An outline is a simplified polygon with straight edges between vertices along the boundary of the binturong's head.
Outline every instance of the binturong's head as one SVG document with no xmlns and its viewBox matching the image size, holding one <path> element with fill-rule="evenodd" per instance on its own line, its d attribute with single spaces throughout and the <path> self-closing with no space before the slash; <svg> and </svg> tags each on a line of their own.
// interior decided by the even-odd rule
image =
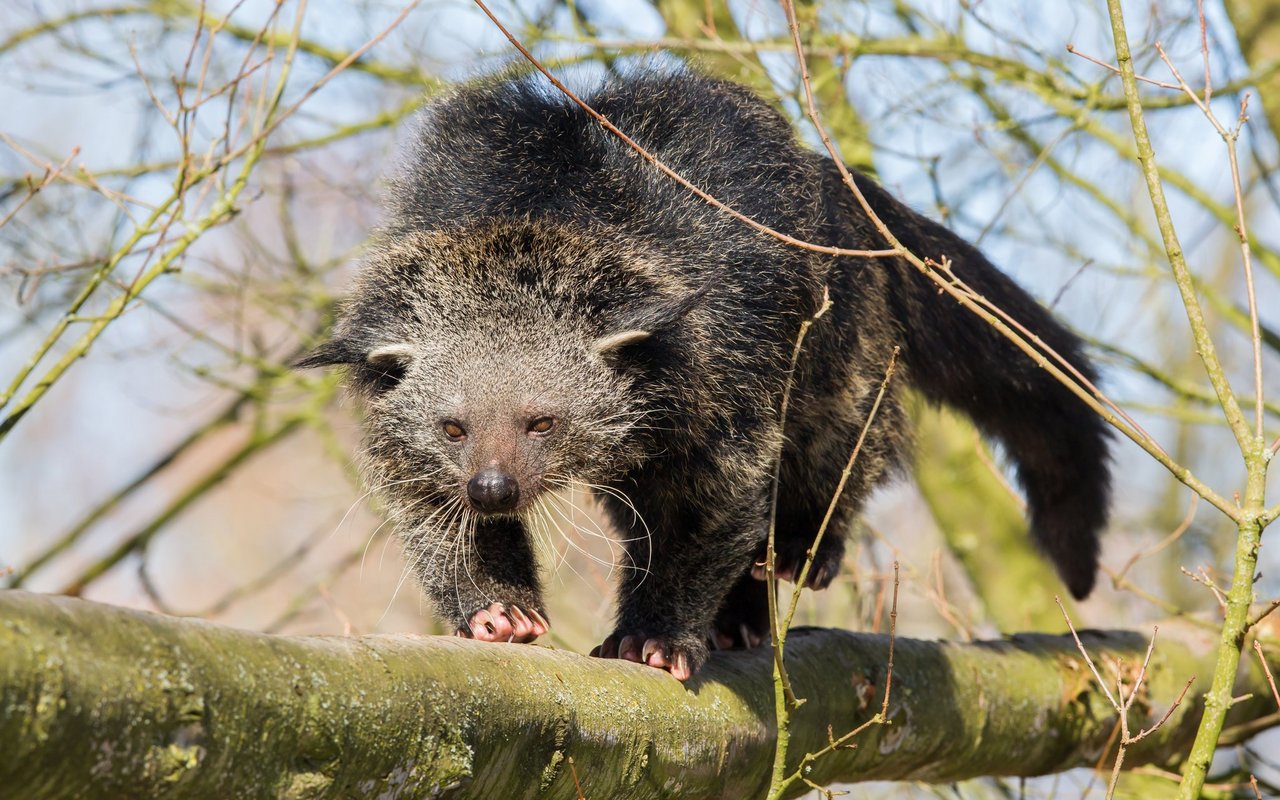
<svg viewBox="0 0 1280 800">
<path fill-rule="evenodd" d="M 644 259 L 620 249 L 605 247 L 587 233 L 525 222 L 496 222 L 444 232 L 385 232 L 371 249 L 330 339 L 297 362 L 297 367 L 345 366 L 351 388 L 365 401 L 365 478 L 389 499 L 392 513 L 411 524 L 418 514 L 449 506 L 484 515 L 520 515 L 534 508 L 546 491 L 611 480 L 644 456 L 652 402 L 644 394 L 636 363 L 690 307 L 687 292 L 663 294 L 669 288 L 647 283 Z M 621 280 L 631 300 L 600 292 L 616 292 L 620 273 L 632 272 L 634 280 Z"/>
</svg>

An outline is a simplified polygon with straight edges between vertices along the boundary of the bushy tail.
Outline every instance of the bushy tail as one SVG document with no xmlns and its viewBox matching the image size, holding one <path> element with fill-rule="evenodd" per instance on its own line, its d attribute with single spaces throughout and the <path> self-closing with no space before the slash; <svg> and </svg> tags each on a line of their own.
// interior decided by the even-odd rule
<svg viewBox="0 0 1280 800">
<path fill-rule="evenodd" d="M 977 315 L 940 291 L 936 285 L 904 261 L 895 261 L 890 276 L 889 302 L 904 335 L 903 359 L 912 383 L 930 400 L 950 405 L 968 414 L 985 434 L 999 441 L 1016 463 L 1018 479 L 1027 496 L 1032 534 L 1077 599 L 1088 595 L 1094 586 L 1099 552 L 1099 534 L 1107 522 L 1110 487 L 1109 431 L 1102 419 L 1048 373 Z M 921 258 L 950 259 L 954 273 L 971 288 L 1011 316 L 1093 382 L 1096 372 L 1083 353 L 1081 340 L 1054 320 L 1048 311 L 989 262 L 977 249 L 940 225 L 908 209 L 869 179 L 859 178 L 859 185 L 872 207 L 904 245 Z"/>
</svg>

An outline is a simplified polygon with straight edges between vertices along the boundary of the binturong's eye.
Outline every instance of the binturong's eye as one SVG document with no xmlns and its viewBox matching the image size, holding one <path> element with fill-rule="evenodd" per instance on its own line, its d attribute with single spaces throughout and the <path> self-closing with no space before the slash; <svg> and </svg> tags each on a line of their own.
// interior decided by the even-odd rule
<svg viewBox="0 0 1280 800">
<path fill-rule="evenodd" d="M 539 435 L 549 433 L 555 426 L 556 422 L 555 417 L 545 416 L 534 419 L 530 422 L 527 429 L 529 433 Z"/>
<path fill-rule="evenodd" d="M 445 435 L 451 440 L 456 442 L 465 439 L 466 435 L 466 430 L 457 422 L 453 420 L 446 420 L 441 423 Z"/>
</svg>

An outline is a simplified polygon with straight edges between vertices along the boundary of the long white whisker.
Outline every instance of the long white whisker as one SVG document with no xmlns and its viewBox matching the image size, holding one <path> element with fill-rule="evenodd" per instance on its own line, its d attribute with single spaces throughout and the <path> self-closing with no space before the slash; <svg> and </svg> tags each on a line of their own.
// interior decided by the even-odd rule
<svg viewBox="0 0 1280 800">
<path fill-rule="evenodd" d="M 443 543 L 450 541 L 449 533 L 452 529 L 454 517 L 460 512 L 461 500 L 454 496 L 446 504 L 423 523 L 423 527 L 431 526 L 435 528 L 438 541 L 430 559 L 424 563 L 421 558 L 429 544 L 430 537 L 421 537 L 411 545 L 414 557 L 413 564 L 415 568 L 421 563 L 429 564 L 433 562 Z M 444 514 L 444 520 L 437 525 L 437 516 Z"/>
<path fill-rule="evenodd" d="M 381 623 L 393 605 L 403 584 L 413 570 L 415 559 L 405 558 L 405 565 L 402 569 L 401 575 L 393 591 L 392 595 L 382 613 L 378 618 L 377 623 Z M 420 530 L 422 526 L 415 526 L 415 532 Z"/>
<path fill-rule="evenodd" d="M 465 533 L 466 524 L 469 513 L 468 509 L 464 506 L 461 511 L 457 523 L 457 536 L 451 540 L 451 546 L 448 552 L 448 557 L 452 563 L 451 577 L 454 590 L 456 607 L 461 611 L 465 611 L 459 587 L 458 567 L 466 561 L 466 551 L 469 547 Z"/>
<path fill-rule="evenodd" d="M 372 495 L 392 486 L 409 483 L 429 481 L 436 473 L 404 479 L 386 482 L 377 486 L 370 488 L 353 501 L 328 537 L 331 539 L 344 525 L 356 508 Z"/>
<path fill-rule="evenodd" d="M 435 521 L 437 514 L 444 513 L 449 524 L 440 525 L 437 530 L 439 540 L 431 559 L 433 561 L 441 546 L 448 541 L 447 533 L 451 524 L 451 518 L 456 511 L 459 502 L 456 497 L 414 527 L 411 534 L 402 535 L 401 539 L 406 544 L 405 565 L 388 604 L 378 619 L 379 624 L 394 604 L 399 591 L 410 574 L 417 571 L 418 565 L 423 563 L 422 558 L 430 538 L 429 534 L 425 536 L 416 535 L 430 530 L 429 526 Z"/>
<path fill-rule="evenodd" d="M 547 506 L 558 516 L 578 533 L 583 535 L 602 539 L 611 545 L 610 551 L 612 557 L 612 545 L 617 544 L 611 539 L 598 531 L 594 533 L 582 527 L 560 508 L 553 503 Z M 613 560 L 606 561 L 585 549 L 565 533 L 564 529 L 557 524 L 557 529 L 566 543 L 590 560 L 602 566 L 606 566 L 610 569 L 608 575 L 610 579 L 617 565 Z M 633 563 L 633 568 L 637 568 Z"/>
<path fill-rule="evenodd" d="M 477 585 L 471 569 L 471 556 L 478 554 L 474 545 L 474 536 L 478 521 L 478 515 L 468 510 L 464 512 L 464 525 L 466 529 L 460 540 L 465 544 L 462 553 L 464 572 L 477 594 L 486 600 L 493 599 Z M 461 600 L 459 595 L 459 602 L 461 608 Z"/>
<path fill-rule="evenodd" d="M 558 572 L 561 553 L 557 550 L 542 521 L 542 505 L 545 497 L 539 496 L 533 504 L 522 517 L 526 530 L 531 531 L 535 538 L 539 549 L 545 552 L 552 560 L 551 569 L 563 586 L 563 581 Z"/>
<path fill-rule="evenodd" d="M 374 539 L 383 528 L 394 520 L 393 515 L 388 515 L 374 530 L 369 537 L 362 552 L 359 573 L 360 580 L 363 580 L 363 573 L 368 550 Z M 403 510 L 397 513 L 395 516 L 402 517 L 422 503 L 429 499 L 429 496 L 424 496 L 416 500 Z M 385 556 L 385 547 L 383 551 L 383 556 Z M 381 559 L 379 566 L 381 569 Z"/>
<path fill-rule="evenodd" d="M 628 567 L 642 574 L 641 584 L 650 571 L 653 552 L 652 535 L 648 525 L 629 498 L 619 490 L 553 474 L 545 477 L 549 484 L 561 488 L 572 489 L 579 486 L 603 492 L 617 499 L 629 508 L 643 529 L 643 536 L 619 538 L 628 562 Z M 646 541 L 646 559 L 644 567 L 640 567 L 634 556 L 626 546 L 627 542 Z M 611 546 L 610 550 L 611 556 L 613 552 Z M 572 501 L 567 501 L 572 505 Z"/>
<path fill-rule="evenodd" d="M 606 494 L 616 499 L 629 509 L 635 519 L 640 525 L 644 532 L 642 536 L 619 538 L 620 542 L 630 542 L 650 539 L 651 535 L 649 527 L 632 501 L 625 493 L 615 488 L 571 478 L 562 478 L 556 476 L 547 480 L 554 485 L 570 488 L 581 488 L 587 490 Z"/>
<path fill-rule="evenodd" d="M 552 551 L 558 558 L 558 562 L 554 567 L 558 579 L 564 584 L 559 572 L 561 564 L 566 567 L 586 585 L 594 587 L 592 583 L 576 569 L 568 558 L 569 546 L 574 545 L 567 538 L 551 516 L 546 504 L 541 502 L 544 498 L 540 498 L 539 512 L 540 516 L 540 523 L 550 529 L 554 529 L 561 539 L 565 541 L 567 546 L 562 550 L 554 546 L 554 539 L 548 529 L 547 536 Z"/>
<path fill-rule="evenodd" d="M 567 493 L 556 495 L 556 499 L 566 504 L 575 511 L 591 522 L 591 525 L 594 531 L 584 531 L 586 535 L 604 540 L 609 543 L 611 553 L 616 542 L 613 538 L 606 535 L 599 527 L 591 516 L 574 502 L 571 498 L 571 494 Z"/>
<path fill-rule="evenodd" d="M 574 481 L 594 490 L 603 491 L 623 503 L 632 513 L 635 521 L 639 522 L 643 532 L 643 536 L 627 537 L 620 540 L 625 544 L 631 542 L 643 540 L 646 544 L 646 558 L 641 584 L 649 572 L 652 564 L 653 550 L 653 539 L 651 529 L 629 496 L 620 490 L 615 488 L 578 481 Z M 628 556 L 635 562 L 628 549 Z"/>
</svg>

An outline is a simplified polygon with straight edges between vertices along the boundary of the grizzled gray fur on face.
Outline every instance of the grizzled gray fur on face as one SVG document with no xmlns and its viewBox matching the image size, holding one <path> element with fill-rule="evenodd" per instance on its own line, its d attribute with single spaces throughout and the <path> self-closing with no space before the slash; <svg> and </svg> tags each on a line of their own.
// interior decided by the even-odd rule
<svg viewBox="0 0 1280 800">
<path fill-rule="evenodd" d="M 666 178 L 575 106 L 531 77 L 466 85 L 427 107 L 406 165 L 392 185 L 389 222 L 377 233 L 331 339 L 299 363 L 303 366 L 344 365 L 368 409 L 363 463 L 367 479 L 385 498 L 422 583 L 438 609 L 465 637 L 528 642 L 548 629 L 531 545 L 549 496 L 572 485 L 593 487 L 621 534 L 636 569 L 624 570 L 616 628 L 595 654 L 644 662 L 687 679 L 706 658 L 709 646 L 756 646 L 768 633 L 764 587 L 753 567 L 762 558 L 774 461 L 783 451 L 777 522 L 779 576 L 797 575 L 861 430 L 894 346 L 901 347 L 903 368 L 874 421 L 809 578 L 811 587 L 824 588 L 839 570 L 844 532 L 874 486 L 899 463 L 908 439 L 901 384 L 967 413 L 1011 454 L 1027 496 L 1033 535 L 1077 598 L 1091 591 L 1109 492 L 1108 441 L 1103 422 L 983 322 L 944 296 L 901 259 L 834 258 L 787 246 L 723 214 Z M 855 249 L 884 246 L 829 161 L 799 146 L 783 117 L 742 87 L 684 71 L 648 71 L 606 83 L 587 101 L 660 159 L 722 201 L 798 239 Z M 955 273 L 1092 378 L 1079 341 L 972 247 L 859 176 L 859 187 L 891 229 L 918 256 L 951 260 Z M 778 414 L 798 327 L 818 309 L 825 286 L 834 305 L 810 331 L 794 377 L 785 441 Z"/>
</svg>

